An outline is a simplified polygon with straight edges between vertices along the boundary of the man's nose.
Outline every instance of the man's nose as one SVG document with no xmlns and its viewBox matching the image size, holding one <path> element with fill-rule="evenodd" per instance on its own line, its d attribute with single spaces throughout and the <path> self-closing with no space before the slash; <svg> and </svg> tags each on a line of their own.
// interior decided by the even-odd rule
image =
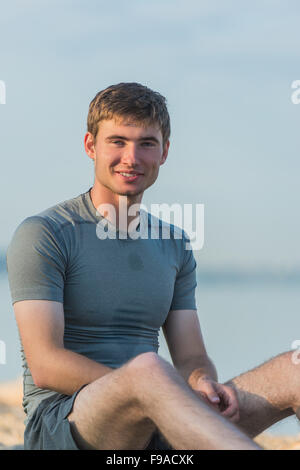
<svg viewBox="0 0 300 470">
<path fill-rule="evenodd" d="M 128 145 L 127 145 L 123 152 L 122 159 L 123 163 L 132 164 L 137 163 L 138 161 L 138 150 L 136 145 L 134 144 L 130 144 Z"/>
</svg>

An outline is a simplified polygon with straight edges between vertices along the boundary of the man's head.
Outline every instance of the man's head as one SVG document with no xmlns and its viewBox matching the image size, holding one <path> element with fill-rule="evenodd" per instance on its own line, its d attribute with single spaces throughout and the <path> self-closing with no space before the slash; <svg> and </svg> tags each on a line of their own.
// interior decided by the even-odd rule
<svg viewBox="0 0 300 470">
<path fill-rule="evenodd" d="M 166 101 L 163 96 L 138 83 L 122 83 L 111 86 L 97 94 L 90 104 L 87 122 L 88 126 L 85 138 L 85 148 L 87 153 L 95 162 L 95 191 L 107 198 L 112 195 L 142 196 L 144 190 L 153 184 L 157 178 L 160 165 L 164 163 L 168 154 L 170 130 L 170 120 L 166 105 Z M 120 173 L 130 173 L 139 175 L 129 177 Z"/>
<path fill-rule="evenodd" d="M 163 147 L 170 138 L 170 119 L 166 104 L 166 99 L 160 94 L 138 83 L 132 83 L 120 83 L 109 87 L 99 92 L 90 103 L 87 121 L 87 131 L 91 133 L 95 140 L 99 130 L 99 123 L 103 120 L 110 120 L 112 119 L 125 122 L 127 121 L 144 126 L 158 126 L 162 133 Z"/>
</svg>

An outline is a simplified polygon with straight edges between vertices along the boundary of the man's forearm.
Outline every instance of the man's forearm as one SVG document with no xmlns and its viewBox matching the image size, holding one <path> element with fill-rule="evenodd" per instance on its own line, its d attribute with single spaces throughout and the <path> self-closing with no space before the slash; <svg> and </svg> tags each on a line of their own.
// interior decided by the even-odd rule
<svg viewBox="0 0 300 470">
<path fill-rule="evenodd" d="M 40 363 L 40 371 L 33 377 L 37 386 L 41 388 L 53 390 L 67 395 L 71 395 L 83 385 L 91 382 L 113 371 L 114 369 L 99 363 L 73 351 L 62 348 L 57 348 L 43 357 Z M 207 376 L 217 381 L 217 374 L 215 366 L 208 356 L 192 359 L 177 369 L 186 381 L 192 387 L 201 376 Z"/>
<path fill-rule="evenodd" d="M 41 360 L 39 370 L 33 378 L 37 386 L 41 388 L 53 390 L 67 395 L 71 395 L 83 385 L 91 382 L 113 371 L 114 369 L 101 364 L 82 355 L 63 348 L 57 348 L 46 354 Z"/>
<path fill-rule="evenodd" d="M 200 377 L 206 376 L 210 378 L 215 381 L 218 380 L 216 368 L 211 360 L 208 356 L 200 356 L 202 357 L 195 358 L 188 361 L 182 366 L 177 368 L 177 369 L 186 381 L 192 387 L 197 381 Z"/>
</svg>

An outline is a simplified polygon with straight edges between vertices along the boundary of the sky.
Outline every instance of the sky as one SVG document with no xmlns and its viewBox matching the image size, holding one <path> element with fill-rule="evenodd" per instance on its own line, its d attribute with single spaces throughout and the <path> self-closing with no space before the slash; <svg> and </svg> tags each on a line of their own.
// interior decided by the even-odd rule
<svg viewBox="0 0 300 470">
<path fill-rule="evenodd" d="M 97 92 L 112 84 L 127 81 L 139 82 L 166 96 L 171 120 L 171 144 L 167 161 L 161 168 L 157 182 L 144 193 L 143 202 L 148 208 L 153 203 L 205 204 L 204 247 L 194 253 L 199 267 L 224 267 L 289 269 L 300 267 L 299 171 L 299 139 L 300 105 L 291 103 L 292 82 L 300 79 L 300 38 L 299 21 L 300 5 L 297 0 L 255 0 L 251 2 L 236 0 L 159 0 L 116 0 L 112 2 L 97 0 L 12 0 L 0 3 L 0 79 L 6 84 L 6 104 L 0 104 L 1 214 L 0 248 L 5 251 L 15 229 L 22 220 L 62 201 L 73 198 L 89 189 L 93 183 L 93 164 L 84 152 L 83 141 L 89 104 Z"/>
</svg>

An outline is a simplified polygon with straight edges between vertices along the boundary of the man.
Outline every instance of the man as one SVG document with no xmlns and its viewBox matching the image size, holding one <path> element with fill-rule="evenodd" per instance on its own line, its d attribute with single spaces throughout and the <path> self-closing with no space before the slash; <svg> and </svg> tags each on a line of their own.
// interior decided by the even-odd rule
<svg viewBox="0 0 300 470">
<path fill-rule="evenodd" d="M 149 232 L 153 225 L 161 229 L 161 223 L 140 209 L 136 219 L 129 210 L 140 205 L 144 191 L 156 181 L 160 166 L 166 161 L 169 147 L 170 125 L 165 99 L 158 93 L 136 83 L 120 83 L 99 92 L 89 106 L 88 129 L 84 141 L 86 153 L 94 161 L 95 179 L 92 188 L 79 196 L 56 205 L 23 221 L 16 230 L 7 252 L 7 264 L 12 300 L 21 339 L 24 371 L 24 409 L 27 414 L 24 449 L 260 449 L 257 445 L 232 423 L 239 420 L 239 407 L 233 387 L 218 384 L 216 370 L 205 350 L 195 306 L 196 264 L 192 251 L 186 249 L 187 237 L 184 232 L 181 239 L 174 236 L 176 228 L 171 224 L 170 239 L 141 237 L 142 222 Z M 167 341 L 174 367 L 158 355 L 158 332 L 161 325 Z M 134 220 L 137 237 L 130 237 Z M 102 236 L 107 229 L 116 238 Z"/>
</svg>

